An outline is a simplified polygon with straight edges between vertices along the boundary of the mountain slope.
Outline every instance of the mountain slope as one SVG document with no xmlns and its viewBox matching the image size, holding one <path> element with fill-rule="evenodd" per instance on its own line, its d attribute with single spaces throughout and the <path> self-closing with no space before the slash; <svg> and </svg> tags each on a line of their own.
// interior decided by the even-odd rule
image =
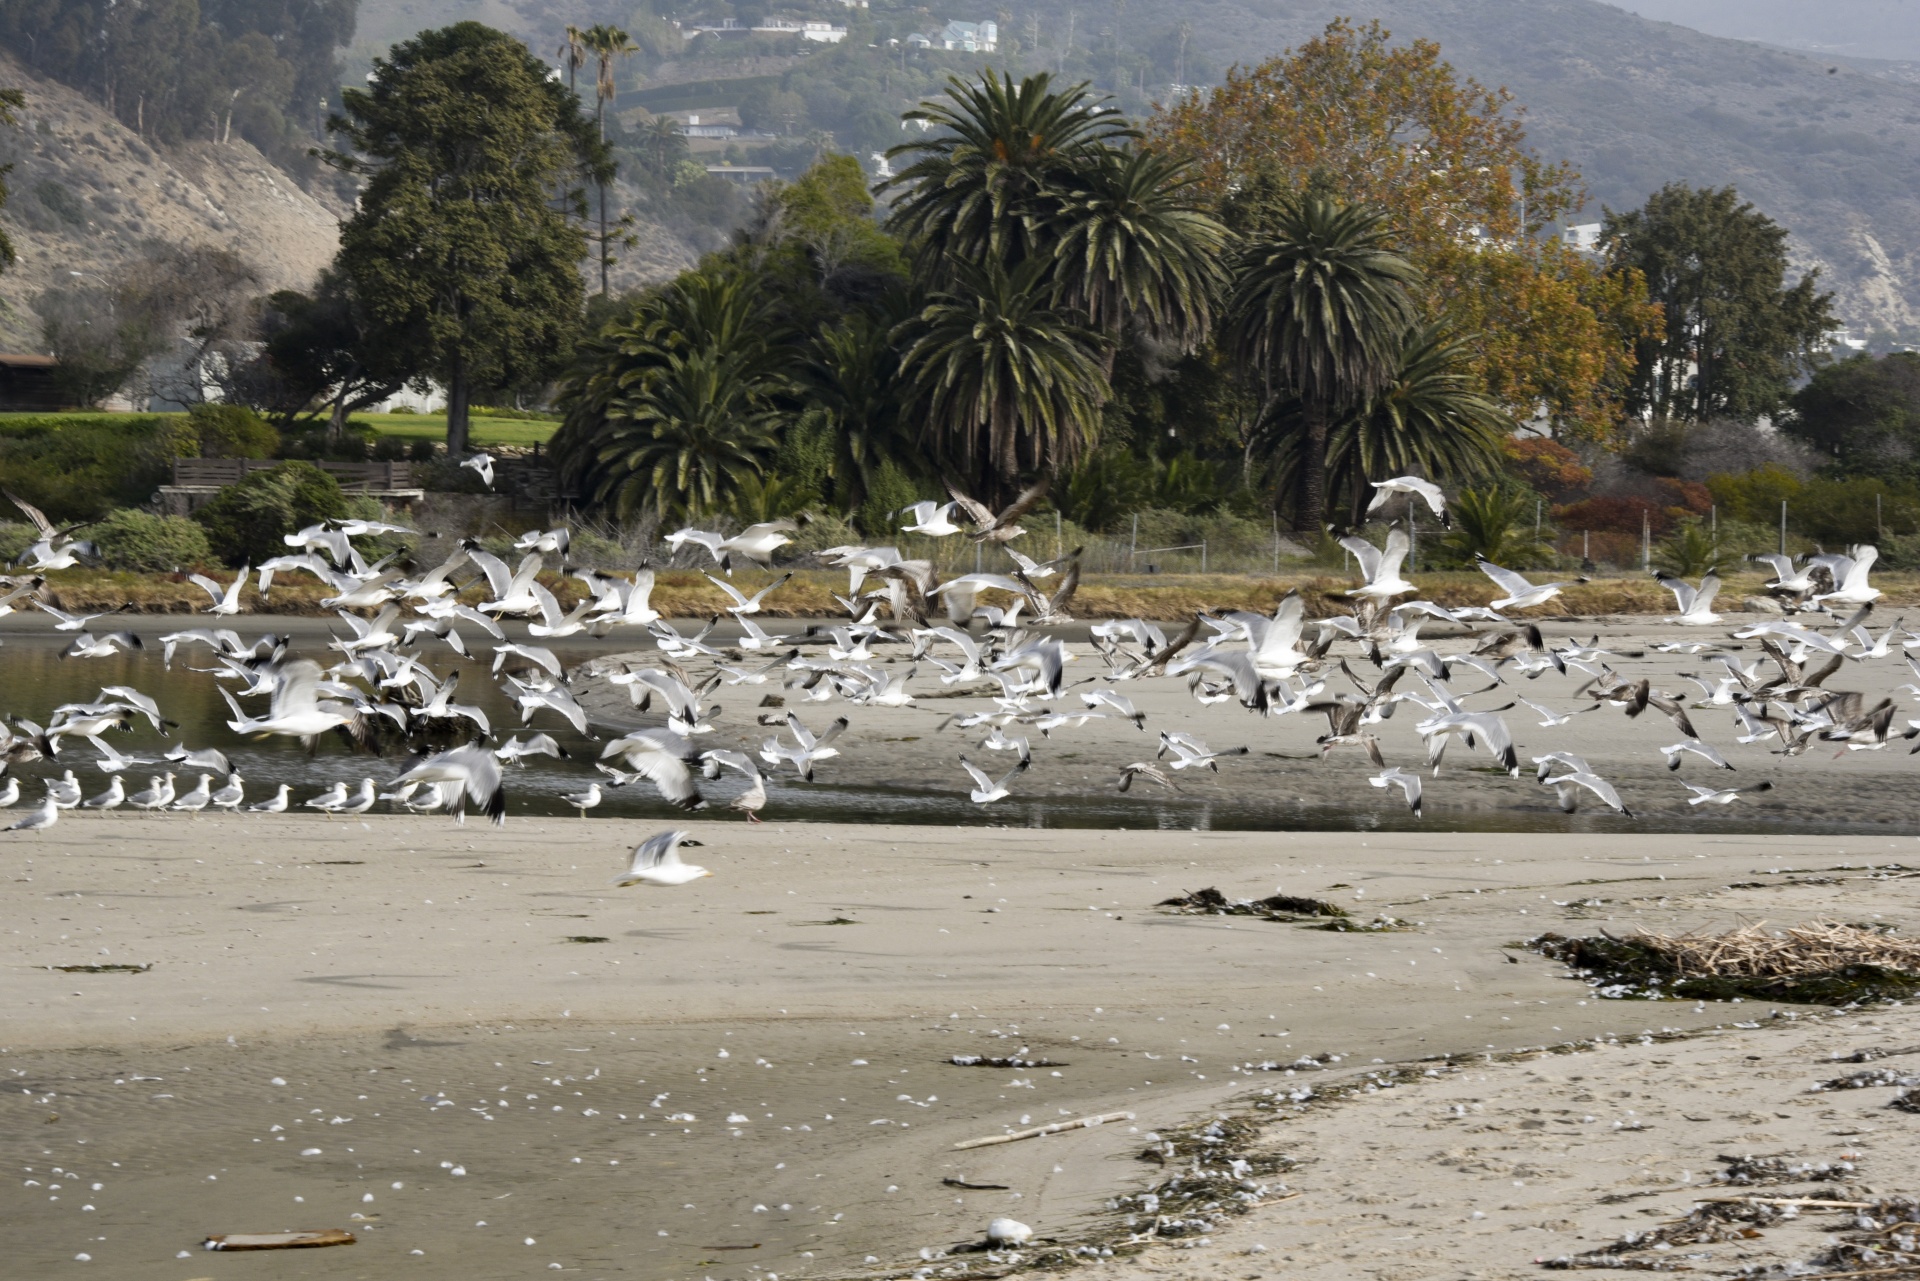
<svg viewBox="0 0 1920 1281">
<path fill-rule="evenodd" d="M 153 239 L 181 245 L 212 245 L 234 250 L 255 267 L 266 290 L 308 286 L 337 249 L 339 211 L 307 193 L 244 140 L 225 145 L 199 142 L 164 150 L 151 148 L 96 104 L 73 90 L 33 75 L 11 59 L 0 56 L 0 84 L 21 87 L 28 98 L 19 128 L 0 129 L 0 164 L 12 163 L 9 204 L 0 212 L 19 253 L 19 263 L 0 276 L 0 350 L 31 351 L 38 349 L 38 324 L 30 303 L 41 291 L 78 273 L 111 279 Z"/>
</svg>

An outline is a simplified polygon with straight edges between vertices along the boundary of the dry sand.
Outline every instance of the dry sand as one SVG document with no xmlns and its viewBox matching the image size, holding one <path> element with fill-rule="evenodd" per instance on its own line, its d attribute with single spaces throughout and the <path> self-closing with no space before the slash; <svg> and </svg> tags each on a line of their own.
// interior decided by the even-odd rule
<svg viewBox="0 0 1920 1281">
<path fill-rule="evenodd" d="M 1153 1133 L 1360 1065 L 1751 1021 L 1762 1007 L 1600 1001 L 1559 966 L 1503 945 L 1548 930 L 1715 927 L 1755 918 L 1912 921 L 1915 881 L 1855 872 L 1793 877 L 1778 871 L 1915 860 L 1913 838 L 1088 831 L 687 822 L 714 877 L 673 892 L 612 890 L 627 847 L 656 825 L 614 820 L 515 820 L 500 830 L 445 819 L 67 817 L 49 833 L 7 839 L 0 1143 L 13 1167 L 0 1189 L 0 1255 L 19 1276 L 53 1275 L 89 1254 L 94 1274 L 128 1278 L 529 1276 L 734 1277 L 954 1268 L 916 1257 L 972 1238 L 1003 1212 L 1063 1240 L 1114 1239 L 1107 1199 L 1166 1176 L 1135 1158 Z M 1443 1077 L 1279 1126 L 1274 1141 L 1307 1161 L 1284 1180 L 1307 1194 L 1227 1229 L 1193 1255 L 1157 1245 L 1125 1267 L 1291 1272 L 1274 1255 L 1352 1273 L 1518 1275 L 1619 1225 L 1585 1205 L 1599 1185 L 1642 1192 L 1709 1169 L 1727 1145 L 1825 1156 L 1822 1108 L 1853 1118 L 1884 1090 L 1796 1105 L 1812 1053 L 1916 1037 L 1898 1013 L 1882 1032 L 1772 1031 Z M 1304 893 L 1419 923 L 1411 932 L 1346 934 L 1260 921 L 1169 916 L 1154 902 L 1211 883 L 1234 895 Z M 358 1246 L 267 1256 L 199 1254 L 206 1232 L 354 1228 Z M 1121 1109 L 1135 1120 L 1041 1140 L 956 1153 L 953 1143 L 1045 1121 Z M 1613 1132 L 1629 1102 L 1576 1103 L 1577 1077 L 1617 1076 L 1652 1129 Z M 1630 1074 L 1698 1056 L 1698 1077 L 1681 1095 Z M 1289 1080 L 1252 1066 L 1331 1053 L 1331 1071 Z M 1057 1067 L 956 1067 L 946 1060 L 971 1053 L 1056 1061 Z M 1911 1161 L 1866 1169 L 1873 1186 L 1909 1192 Z M 1561 1130 L 1596 1136 L 1604 1167 L 1576 1160 Z M 70 973 L 42 966 L 152 963 L 145 973 Z M 1564 1125 L 1550 1090 L 1597 1121 Z M 1466 1096 L 1502 1110 L 1439 1119 Z M 1508 1234 L 1510 1224 L 1575 1225 Z M 1269 1256 L 1227 1259 L 1259 1242 Z"/>
</svg>

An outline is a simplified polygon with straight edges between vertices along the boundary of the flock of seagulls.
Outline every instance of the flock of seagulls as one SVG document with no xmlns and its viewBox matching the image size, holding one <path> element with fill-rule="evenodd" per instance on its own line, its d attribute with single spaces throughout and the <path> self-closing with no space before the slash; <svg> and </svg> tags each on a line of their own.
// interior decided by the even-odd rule
<svg viewBox="0 0 1920 1281">
<path fill-rule="evenodd" d="M 517 541 L 512 565 L 469 540 L 427 569 L 365 559 L 356 540 L 414 530 L 380 521 L 327 521 L 285 535 L 286 551 L 223 582 L 195 574 L 216 619 L 238 615 L 249 574 L 267 600 L 276 576 L 304 573 L 327 585 L 341 622 L 324 664 L 271 633 L 249 641 L 227 626 L 187 627 L 158 636 L 163 667 L 189 660 L 216 679 L 235 735 L 292 739 L 311 751 L 329 735 L 371 754 L 412 754 L 385 785 L 368 775 L 296 801 L 287 785 L 249 804 L 245 781 L 219 750 L 173 743 L 160 759 L 119 751 L 104 736 L 143 724 L 162 734 L 173 728 L 154 697 L 123 684 L 54 709 L 45 724 L 14 718 L 0 744 L 6 767 L 40 758 L 65 771 L 10 831 L 47 829 L 64 810 L 364 814 L 379 804 L 505 820 L 508 771 L 534 757 L 571 758 L 546 727 L 594 737 L 570 675 L 546 641 L 632 629 L 647 659 L 594 664 L 585 673 L 628 691 L 634 715 L 661 721 L 602 742 L 587 785 L 563 797 L 584 818 L 613 789 L 642 782 L 685 811 L 708 805 L 702 786 L 738 778 L 724 805 L 758 823 L 774 776 L 811 781 L 850 722 L 805 710 L 813 703 L 904 709 L 931 692 L 980 692 L 988 705 L 946 718 L 941 727 L 979 735 L 977 751 L 1012 754 L 1012 766 L 987 768 L 960 752 L 968 799 L 984 807 L 1009 798 L 1043 746 L 1099 720 L 1149 733 L 1133 690 L 1174 683 L 1201 707 L 1232 702 L 1263 718 L 1305 713 L 1326 719 L 1318 755 L 1355 748 L 1381 770 L 1367 780 L 1423 815 L 1424 775 L 1385 760 L 1384 727 L 1407 703 L 1431 780 L 1452 744 L 1516 778 L 1522 767 L 1505 713 L 1524 705 L 1548 729 L 1609 708 L 1635 720 L 1651 709 L 1673 724 L 1681 741 L 1658 748 L 1668 767 L 1736 768 L 1695 730 L 1691 713 L 1720 708 L 1734 719 L 1736 743 L 1795 757 L 1818 741 L 1866 751 L 1920 735 L 1920 720 L 1895 728 L 1895 703 L 1827 686 L 1846 667 L 1920 649 L 1898 622 L 1873 635 L 1872 546 L 1797 561 L 1769 556 L 1783 613 L 1730 633 L 1757 646 L 1659 645 L 1697 659 L 1693 693 L 1661 689 L 1595 640 L 1548 645 L 1535 625 L 1509 616 L 1547 604 L 1566 587 L 1479 560 L 1498 593 L 1490 606 L 1451 609 L 1420 599 L 1402 571 L 1411 541 L 1398 523 L 1379 547 L 1353 534 L 1341 539 L 1361 570 L 1344 612 L 1309 620 L 1306 599 L 1293 592 L 1271 612 L 1198 610 L 1177 629 L 1134 618 L 1095 623 L 1090 654 L 1036 628 L 1065 621 L 1079 582 L 1079 550 L 1043 563 L 1011 547 L 1043 491 L 1037 485 L 997 512 L 959 492 L 901 510 L 902 531 L 1002 548 L 1007 570 L 948 577 L 893 546 L 843 545 L 817 553 L 822 564 L 849 572 L 844 618 L 793 633 L 757 621 L 791 572 L 750 591 L 732 581 L 737 569 L 771 569 L 795 522 L 767 521 L 732 535 L 686 527 L 664 539 L 669 548 L 704 550 L 740 635 L 724 642 L 713 635 L 719 617 L 684 633 L 652 608 L 653 569 L 622 575 L 569 566 L 568 530 L 532 530 Z M 88 554 L 85 545 L 16 498 L 41 535 L 23 559 L 36 576 L 9 582 L 0 611 L 37 607 L 75 638 L 61 655 L 78 661 L 148 648 L 137 634 L 88 630 L 102 615 L 69 614 L 39 599 L 39 572 Z M 1158 729 L 1154 751 L 1118 768 L 1118 791 L 1142 782 L 1177 791 L 1183 770 L 1218 771 L 1249 747 L 1216 748 L 1188 731 Z M 778 686 L 781 710 L 758 717 L 771 733 L 754 752 L 701 746 L 723 721 L 712 694 L 733 686 Z M 1589 802 L 1631 815 L 1618 790 L 1579 756 L 1558 750 L 1532 758 L 1537 780 L 1568 813 Z M 619 885 L 679 885 L 709 874 L 680 860 L 687 834 L 665 831 L 642 844 Z M 442 648 L 483 668 L 521 717 L 507 738 L 478 704 L 460 701 L 461 671 L 438 675 L 428 660 Z M 1661 580 L 1676 598 L 1675 624 L 1713 627 L 1717 577 Z M 1581 678 L 1572 706 L 1557 710 L 1527 698 L 1481 701 L 1548 672 Z M 1444 494 L 1423 480 L 1407 477 L 1376 483 L 1375 509 L 1399 495 L 1446 519 Z M 1442 655 L 1419 635 L 1434 620 L 1475 629 L 1468 651 Z M 554 556 L 582 591 L 568 610 L 539 578 Z M 1772 785 L 1689 788 L 1689 805 L 1726 804 Z M 69 764 L 84 741 L 108 784 L 90 797 Z M 21 801 L 19 776 L 6 777 L 0 806 Z M 510 641 L 500 623 L 524 619 L 528 640 Z M 1007 596 L 1004 606 L 978 603 L 989 589 Z M 138 792 L 124 779 L 155 766 Z"/>
</svg>

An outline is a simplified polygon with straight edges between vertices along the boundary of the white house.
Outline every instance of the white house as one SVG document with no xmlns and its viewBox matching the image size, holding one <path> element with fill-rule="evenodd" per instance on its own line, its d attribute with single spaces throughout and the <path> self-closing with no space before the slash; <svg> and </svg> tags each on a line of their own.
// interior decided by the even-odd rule
<svg viewBox="0 0 1920 1281">
<path fill-rule="evenodd" d="M 1572 249 L 1583 252 L 1596 252 L 1599 247 L 1602 229 L 1602 224 L 1597 222 L 1566 226 L 1560 238 Z"/>
<path fill-rule="evenodd" d="M 976 23 L 949 21 L 941 32 L 932 38 L 932 43 L 945 50 L 971 52 L 994 52 L 997 48 L 997 24 L 992 21 Z"/>
</svg>

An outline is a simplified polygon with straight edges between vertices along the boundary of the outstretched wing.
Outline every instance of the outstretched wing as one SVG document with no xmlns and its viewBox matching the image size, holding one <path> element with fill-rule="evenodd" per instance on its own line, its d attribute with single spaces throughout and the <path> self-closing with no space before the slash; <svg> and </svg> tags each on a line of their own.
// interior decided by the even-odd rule
<svg viewBox="0 0 1920 1281">
<path fill-rule="evenodd" d="M 1476 566 L 1488 577 L 1508 596 L 1518 595 L 1532 590 L 1533 584 L 1518 573 L 1495 564 L 1484 557 L 1476 555 Z"/>
<path fill-rule="evenodd" d="M 52 538 L 56 531 L 49 520 L 41 510 L 22 499 L 10 491 L 0 489 L 1 493 L 33 523 L 42 538 Z"/>
</svg>

